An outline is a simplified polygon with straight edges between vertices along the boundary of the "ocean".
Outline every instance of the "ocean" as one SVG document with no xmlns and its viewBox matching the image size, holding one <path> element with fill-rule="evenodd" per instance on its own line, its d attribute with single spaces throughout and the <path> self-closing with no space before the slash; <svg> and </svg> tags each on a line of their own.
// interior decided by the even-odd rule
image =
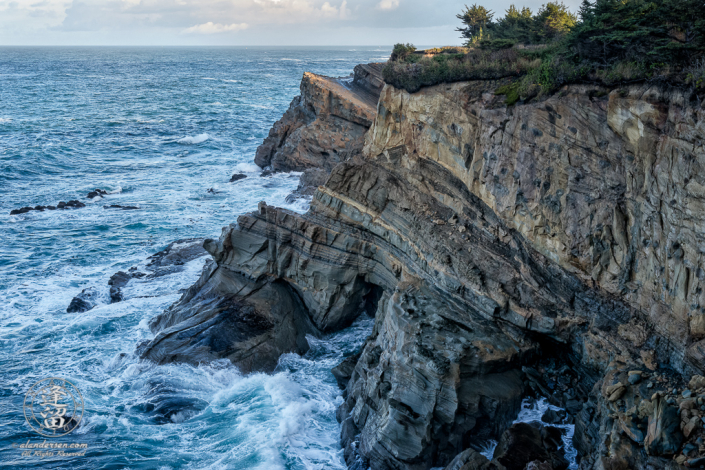
<svg viewBox="0 0 705 470">
<path fill-rule="evenodd" d="M 222 226 L 235 222 L 238 215 L 255 209 L 259 201 L 301 212 L 308 208 L 305 199 L 289 205 L 284 199 L 297 185 L 298 173 L 262 177 L 253 162 L 255 150 L 297 94 L 304 70 L 332 76 L 348 76 L 356 64 L 387 60 L 391 47 L 299 48 L 206 48 L 0 47 L 0 352 L 0 466 L 15 469 L 343 469 L 335 411 L 343 398 L 329 369 L 360 346 L 372 328 L 372 319 L 362 317 L 352 327 L 322 339 L 310 338 L 311 349 L 305 356 L 284 355 L 275 373 L 243 375 L 225 360 L 197 367 L 181 364 L 158 366 L 136 358 L 135 344 L 152 337 L 147 322 L 171 304 L 198 278 L 205 257 L 189 262 L 178 272 L 155 279 L 137 279 L 125 291 L 126 300 L 111 305 L 107 281 L 114 272 L 146 264 L 146 258 L 179 238 L 218 237 Z M 85 411 L 80 427 L 66 436 L 46 441 L 85 444 L 85 456 L 74 457 L 23 455 L 22 443 L 44 441 L 25 421 L 23 406 L 26 393 L 35 382 L 48 377 L 66 378 L 82 393 Z M 84 313 L 66 313 L 72 298 L 88 287 L 97 291 L 98 306 Z M 79 199 L 86 207 L 11 215 L 9 211 L 26 206 L 46 206 Z M 87 199 L 87 194 L 97 188 L 109 193 L 102 198 Z M 232 173 L 245 173 L 247 178 L 230 184 Z M 105 207 L 112 205 L 135 206 L 135 211 Z"/>
</svg>

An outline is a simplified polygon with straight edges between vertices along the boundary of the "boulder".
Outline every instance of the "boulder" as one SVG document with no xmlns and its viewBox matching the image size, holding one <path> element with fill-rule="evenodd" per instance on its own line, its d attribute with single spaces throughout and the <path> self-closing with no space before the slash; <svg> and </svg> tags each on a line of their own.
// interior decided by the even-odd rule
<svg viewBox="0 0 705 470">
<path fill-rule="evenodd" d="M 229 181 L 230 183 L 234 182 L 247 178 L 247 175 L 243 173 L 236 173 L 232 175 Z"/>
<path fill-rule="evenodd" d="M 562 423 L 566 416 L 565 410 L 555 410 L 550 408 L 541 416 L 541 421 L 548 424 L 557 424 Z"/>
<path fill-rule="evenodd" d="M 485 470 L 489 461 L 485 456 L 470 448 L 468 448 L 459 454 L 446 466 L 444 470 Z"/>
<path fill-rule="evenodd" d="M 684 438 L 680 428 L 680 416 L 677 408 L 667 403 L 667 400 L 662 396 L 658 396 L 653 400 L 654 408 L 652 415 L 648 419 L 648 429 L 644 443 L 646 451 L 649 455 L 660 456 L 670 456 L 674 454 L 679 450 Z"/>
<path fill-rule="evenodd" d="M 97 298 L 98 292 L 93 288 L 86 288 L 81 291 L 81 293 L 74 297 L 67 308 L 67 313 L 81 313 L 89 310 L 95 307 L 97 302 Z"/>
<path fill-rule="evenodd" d="M 524 422 L 520 422 L 512 425 L 508 430 L 504 432 L 494 452 L 493 460 L 504 466 L 508 470 L 523 470 L 532 462 L 548 462 L 551 469 L 560 470 L 568 468 L 569 463 L 562 454 L 561 448 L 562 444 L 561 437 L 562 432 L 559 428 L 542 426 L 536 427 Z"/>
</svg>

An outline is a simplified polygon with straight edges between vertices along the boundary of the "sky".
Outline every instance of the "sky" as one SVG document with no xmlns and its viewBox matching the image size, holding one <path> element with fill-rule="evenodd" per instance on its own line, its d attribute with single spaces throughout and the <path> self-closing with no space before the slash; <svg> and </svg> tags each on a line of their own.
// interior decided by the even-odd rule
<svg viewBox="0 0 705 470">
<path fill-rule="evenodd" d="M 233 45 L 254 46 L 258 45 L 323 46 L 359 45 L 382 46 L 403 42 L 426 46 L 460 45 L 462 41 L 455 29 L 461 24 L 455 15 L 463 10 L 465 2 L 452 0 L 434 1 L 422 0 L 117 0 L 0 0 L 0 45 Z M 513 1 L 509 0 L 479 1 L 500 16 Z M 544 2 L 540 0 L 531 0 L 516 4 L 537 10 Z M 569 0 L 564 3 L 576 12 L 579 0 Z"/>
</svg>

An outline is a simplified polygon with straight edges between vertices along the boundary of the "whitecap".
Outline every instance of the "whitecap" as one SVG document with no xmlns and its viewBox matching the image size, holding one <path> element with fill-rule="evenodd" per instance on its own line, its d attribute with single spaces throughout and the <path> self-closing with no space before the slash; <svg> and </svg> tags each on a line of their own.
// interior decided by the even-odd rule
<svg viewBox="0 0 705 470">
<path fill-rule="evenodd" d="M 234 167 L 235 171 L 239 172 L 248 173 L 252 173 L 261 171 L 261 168 L 259 166 L 252 162 L 243 162 L 238 164 Z"/>
<path fill-rule="evenodd" d="M 12 121 L 12 119 L 10 118 L 0 118 L 0 123 L 8 123 Z"/>
<path fill-rule="evenodd" d="M 204 134 L 199 134 L 195 136 L 187 136 L 181 139 L 177 140 L 178 143 L 191 145 L 195 144 L 199 144 L 209 139 L 211 137 L 206 133 L 202 133 Z"/>
</svg>

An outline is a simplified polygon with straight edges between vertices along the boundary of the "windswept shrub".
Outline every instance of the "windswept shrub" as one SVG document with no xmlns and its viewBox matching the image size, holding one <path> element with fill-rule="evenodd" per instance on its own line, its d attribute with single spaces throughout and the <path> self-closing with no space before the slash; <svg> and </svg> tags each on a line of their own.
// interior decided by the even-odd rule
<svg viewBox="0 0 705 470">
<path fill-rule="evenodd" d="M 394 46 L 390 59 L 392 61 L 400 61 L 404 60 L 416 51 L 416 47 L 409 43 L 405 44 L 399 43 Z"/>
<path fill-rule="evenodd" d="M 418 91 L 421 87 L 467 80 L 479 80 L 498 79 L 510 77 L 517 77 L 527 73 L 532 62 L 520 57 L 515 49 L 505 49 L 494 51 L 475 49 L 466 54 L 444 55 L 438 55 L 431 57 L 423 57 L 415 63 L 396 61 L 389 61 L 383 71 L 384 81 L 398 88 L 404 89 L 412 93 Z"/>
</svg>

